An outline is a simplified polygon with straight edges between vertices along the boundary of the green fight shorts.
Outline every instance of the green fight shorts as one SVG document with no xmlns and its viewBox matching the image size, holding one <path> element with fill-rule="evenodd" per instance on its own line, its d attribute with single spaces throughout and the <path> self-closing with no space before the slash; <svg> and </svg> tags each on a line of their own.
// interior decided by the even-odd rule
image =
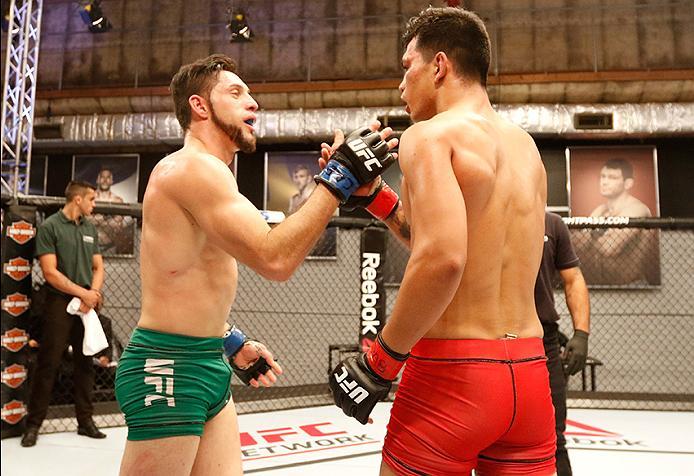
<svg viewBox="0 0 694 476">
<path fill-rule="evenodd" d="M 118 363 L 115 384 L 115 394 L 128 426 L 128 440 L 145 440 L 186 435 L 202 436 L 205 423 L 222 410 L 231 398 L 230 382 L 232 374 L 231 368 L 223 354 L 222 338 L 209 337 L 204 338 L 159 332 L 140 328 L 136 328 Z"/>
</svg>

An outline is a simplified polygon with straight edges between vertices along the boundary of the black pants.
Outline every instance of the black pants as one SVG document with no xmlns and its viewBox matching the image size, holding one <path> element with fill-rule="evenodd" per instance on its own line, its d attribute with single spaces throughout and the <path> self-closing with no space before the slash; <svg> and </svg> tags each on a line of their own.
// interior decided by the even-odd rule
<svg viewBox="0 0 694 476">
<path fill-rule="evenodd" d="M 83 425 L 91 421 L 93 410 L 92 396 L 94 383 L 94 371 L 91 356 L 85 356 L 82 351 L 84 328 L 80 318 L 67 313 L 66 308 L 71 298 L 49 292 L 46 298 L 38 357 L 32 383 L 26 425 L 37 427 L 41 425 L 46 416 L 57 373 L 61 362 L 62 356 L 68 345 L 72 345 L 73 350 L 74 380 L 74 398 L 76 410 L 76 417 L 79 425 Z"/>
<path fill-rule="evenodd" d="M 572 472 L 567 450 L 565 436 L 567 409 L 566 403 L 567 393 L 567 380 L 563 370 L 560 352 L 558 325 L 557 323 L 543 323 L 544 335 L 543 342 L 546 355 L 548 357 L 547 364 L 549 374 L 552 400 L 555 411 L 556 430 L 557 440 L 556 460 L 557 476 L 571 476 Z"/>
</svg>

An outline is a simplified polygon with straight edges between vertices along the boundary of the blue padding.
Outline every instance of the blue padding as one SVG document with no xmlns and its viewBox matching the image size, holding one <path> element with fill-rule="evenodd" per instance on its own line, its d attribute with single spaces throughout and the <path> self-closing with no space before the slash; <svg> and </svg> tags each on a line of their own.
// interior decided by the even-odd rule
<svg viewBox="0 0 694 476">
<path fill-rule="evenodd" d="M 225 333 L 223 343 L 224 349 L 224 353 L 226 357 L 230 357 L 237 353 L 248 339 L 244 333 L 234 326 L 234 327 Z"/>
<path fill-rule="evenodd" d="M 347 200 L 351 195 L 359 187 L 359 183 L 351 171 L 347 167 L 335 160 L 330 160 L 318 176 L 321 181 L 326 182 L 336 192 L 341 195 L 342 201 Z"/>
</svg>

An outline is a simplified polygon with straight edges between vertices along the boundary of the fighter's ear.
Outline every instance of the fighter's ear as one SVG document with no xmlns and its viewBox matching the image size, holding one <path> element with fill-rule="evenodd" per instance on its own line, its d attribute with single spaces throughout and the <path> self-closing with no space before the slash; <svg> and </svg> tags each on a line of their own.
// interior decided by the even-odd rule
<svg viewBox="0 0 694 476">
<path fill-rule="evenodd" d="M 624 186 L 626 190 L 630 190 L 633 187 L 634 183 L 634 179 L 632 178 L 626 178 L 624 182 Z"/>
<path fill-rule="evenodd" d="M 443 80 L 448 73 L 450 66 L 450 62 L 445 52 L 439 51 L 434 55 L 435 73 L 435 82 L 439 82 Z"/>
<path fill-rule="evenodd" d="M 191 111 L 203 119 L 207 119 L 209 114 L 209 107 L 206 99 L 199 95 L 194 94 L 189 97 L 188 101 L 191 108 Z"/>
</svg>

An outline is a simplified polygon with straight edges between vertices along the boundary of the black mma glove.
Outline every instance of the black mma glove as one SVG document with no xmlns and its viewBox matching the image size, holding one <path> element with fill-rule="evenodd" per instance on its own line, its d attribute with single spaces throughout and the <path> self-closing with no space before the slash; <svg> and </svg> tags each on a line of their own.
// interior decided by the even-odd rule
<svg viewBox="0 0 694 476">
<path fill-rule="evenodd" d="M 562 358 L 566 375 L 574 375 L 584 368 L 588 352 L 588 340 L 589 334 L 584 331 L 576 329 L 573 336 L 566 345 L 563 357 Z"/>
<path fill-rule="evenodd" d="M 409 355 L 399 354 L 388 347 L 379 334 L 368 352 L 362 353 L 357 356 L 348 358 L 338 364 L 329 377 L 329 386 L 336 405 L 341 408 L 346 415 L 354 418 L 362 424 L 367 424 L 370 413 L 377 403 L 387 397 L 392 386 L 392 382 L 397 376 Z"/>
<path fill-rule="evenodd" d="M 349 134 L 343 143 L 333 153 L 325 167 L 320 174 L 314 177 L 316 182 L 325 185 L 343 204 L 357 188 L 372 181 L 395 162 L 395 158 L 389 151 L 387 143 L 382 140 L 379 133 L 371 131 L 368 127 L 363 127 Z"/>
<path fill-rule="evenodd" d="M 259 376 L 264 374 L 271 368 L 265 358 L 260 356 L 253 364 L 243 369 L 234 363 L 234 358 L 247 342 L 253 342 L 245 334 L 234 326 L 224 334 L 223 339 L 224 353 L 234 371 L 234 373 L 245 385 L 249 385 L 252 378 L 257 380 Z"/>
</svg>

